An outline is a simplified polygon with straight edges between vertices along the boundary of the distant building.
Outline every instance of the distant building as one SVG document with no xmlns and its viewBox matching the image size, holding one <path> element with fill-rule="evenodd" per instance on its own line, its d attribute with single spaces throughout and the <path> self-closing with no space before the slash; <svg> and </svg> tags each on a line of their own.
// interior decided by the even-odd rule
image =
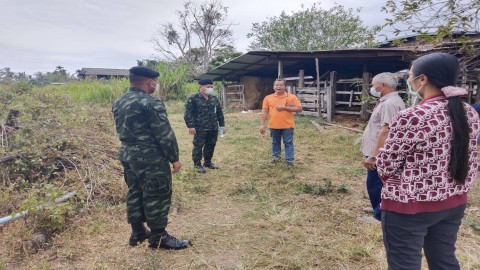
<svg viewBox="0 0 480 270">
<path fill-rule="evenodd" d="M 113 78 L 113 77 L 118 78 L 128 78 L 129 73 L 129 69 L 117 69 L 95 68 L 82 68 L 78 73 L 78 77 L 82 79 L 86 79 L 87 78 L 99 80 L 101 79 L 105 79 L 107 80 Z"/>
</svg>

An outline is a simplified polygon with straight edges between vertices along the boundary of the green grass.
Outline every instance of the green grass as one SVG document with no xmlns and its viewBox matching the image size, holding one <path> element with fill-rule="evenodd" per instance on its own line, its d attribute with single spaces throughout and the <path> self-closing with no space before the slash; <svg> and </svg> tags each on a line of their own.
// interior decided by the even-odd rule
<svg viewBox="0 0 480 270">
<path fill-rule="evenodd" d="M 106 104 L 111 103 L 123 94 L 129 87 L 129 82 L 125 79 L 114 79 L 106 82 L 98 81 L 89 81 L 89 80 L 61 85 L 52 85 L 40 88 L 39 91 L 43 91 L 49 93 L 60 93 L 65 94 L 78 101 L 82 101 L 90 103 L 95 103 Z"/>
<path fill-rule="evenodd" d="M 297 116 L 295 133 L 296 161 L 294 168 L 288 168 L 284 163 L 270 164 L 271 144 L 269 137 L 263 138 L 258 134 L 259 115 L 255 113 L 226 113 L 226 136 L 218 139 L 213 161 L 221 168 L 202 174 L 195 173 L 191 159 L 192 141 L 183 120 L 183 101 L 166 101 L 169 118 L 178 140 L 182 170 L 173 176 L 173 199 L 168 228 L 173 235 L 192 239 L 194 246 L 182 251 L 150 250 L 145 243 L 133 249 L 127 245 L 130 229 L 125 216 L 125 199 L 126 190 L 120 164 L 114 159 L 118 144 L 110 109 L 111 102 L 126 89 L 121 81 L 111 85 L 97 82 L 90 84 L 52 86 L 45 88 L 31 88 L 21 85 L 0 88 L 1 115 L 5 116 L 9 107 L 21 110 L 20 129 L 11 135 L 9 148 L 0 148 L 1 156 L 20 150 L 25 151 L 25 156 L 0 169 L 6 184 L 1 187 L 0 208 L 3 214 L 52 199 L 57 195 L 74 190 L 78 191 L 68 207 L 48 208 L 49 213 L 41 213 L 4 225 L 0 231 L 0 269 L 64 269 L 68 268 L 83 269 L 386 269 L 386 262 L 380 226 L 358 224 L 355 219 L 363 214 L 361 208 L 368 205 L 364 180 L 366 173 L 361 164 L 363 158 L 355 141 L 359 134 L 332 127 L 320 132 L 309 122 L 318 118 Z M 463 269 L 476 269 L 480 263 L 478 256 L 480 234 L 471 224 L 478 224 L 480 197 L 479 188 L 474 188 L 469 196 L 470 200 L 457 244 L 457 253 Z M 45 249 L 30 254 L 25 244 L 42 220 L 56 229 Z M 337 125 L 363 124 L 352 117 Z M 50 173 L 54 167 L 61 170 L 54 174 Z"/>
</svg>

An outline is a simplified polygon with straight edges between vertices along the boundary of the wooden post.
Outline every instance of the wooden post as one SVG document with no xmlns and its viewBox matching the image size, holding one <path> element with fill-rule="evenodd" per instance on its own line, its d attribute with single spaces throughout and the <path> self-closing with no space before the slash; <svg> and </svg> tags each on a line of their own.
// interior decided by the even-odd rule
<svg viewBox="0 0 480 270">
<path fill-rule="evenodd" d="M 476 83 L 477 87 L 474 100 L 474 103 L 480 103 L 480 73 L 477 73 L 476 79 Z M 473 90 L 473 86 L 472 84 L 472 88 Z"/>
<path fill-rule="evenodd" d="M 322 98 L 320 94 L 320 88 L 321 90 L 320 83 L 320 76 L 319 59 L 317 58 L 315 58 L 316 70 L 317 92 L 317 96 L 319 100 L 318 100 L 317 104 L 317 108 L 318 116 L 322 115 L 321 114 L 321 108 L 320 110 L 321 104 L 320 106 L 321 102 L 320 98 L 321 99 Z"/>
<path fill-rule="evenodd" d="M 467 83 L 467 70 L 464 66 L 464 68 L 462 68 L 462 74 L 461 79 L 462 77 L 462 83 L 461 87 L 465 89 L 467 89 L 467 103 L 471 104 L 472 98 L 472 92 L 470 92 Z"/>
<path fill-rule="evenodd" d="M 365 71 L 363 72 L 362 91 L 362 101 L 366 100 L 368 98 L 369 94 L 370 82 L 371 78 L 371 74 Z M 365 103 L 364 102 L 361 106 L 361 114 L 360 119 L 365 121 L 368 120 L 368 105 Z"/>
<path fill-rule="evenodd" d="M 283 62 L 280 60 L 278 60 L 278 75 L 277 79 L 283 79 Z"/>
<path fill-rule="evenodd" d="M 327 89 L 327 122 L 332 122 L 334 119 L 335 111 L 336 95 L 337 77 L 337 73 L 333 70 L 330 74 L 330 85 Z"/>
<path fill-rule="evenodd" d="M 303 70 L 299 70 L 299 76 L 298 74 L 299 79 L 298 82 L 297 87 L 302 88 L 304 87 L 304 70 L 302 69 Z"/>
<path fill-rule="evenodd" d="M 471 82 L 467 85 L 469 86 L 465 89 L 467 89 L 468 97 L 468 101 L 469 105 L 470 103 L 471 105 L 474 100 L 473 95 L 474 88 L 473 90 L 473 83 Z"/>
<path fill-rule="evenodd" d="M 352 107 L 353 98 L 354 94 L 354 90 L 351 90 L 349 100 L 349 107 Z"/>
<path fill-rule="evenodd" d="M 223 81 L 221 85 L 222 89 L 222 93 L 223 105 L 223 109 L 227 109 L 227 99 L 226 101 L 227 96 L 226 91 L 225 84 Z"/>
</svg>

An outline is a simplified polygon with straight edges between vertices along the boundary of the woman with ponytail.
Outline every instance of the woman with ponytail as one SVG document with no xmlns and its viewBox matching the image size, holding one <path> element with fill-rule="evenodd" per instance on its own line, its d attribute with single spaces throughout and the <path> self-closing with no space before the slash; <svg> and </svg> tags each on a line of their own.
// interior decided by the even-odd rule
<svg viewBox="0 0 480 270">
<path fill-rule="evenodd" d="M 385 184 L 382 190 L 382 228 L 389 269 L 406 269 L 410 270 L 421 269 L 422 247 L 430 269 L 461 269 L 455 255 L 455 244 L 459 228 L 466 207 L 467 195 L 477 174 L 477 153 L 476 138 L 480 131 L 480 122 L 478 114 L 471 106 L 462 102 L 461 97 L 467 94 L 466 90 L 456 86 L 459 70 L 459 62 L 455 56 L 444 53 L 434 53 L 417 58 L 412 64 L 407 83 L 410 92 L 421 99 L 419 104 L 398 113 L 392 121 L 389 134 L 384 146 L 377 157 L 377 170 Z"/>
</svg>

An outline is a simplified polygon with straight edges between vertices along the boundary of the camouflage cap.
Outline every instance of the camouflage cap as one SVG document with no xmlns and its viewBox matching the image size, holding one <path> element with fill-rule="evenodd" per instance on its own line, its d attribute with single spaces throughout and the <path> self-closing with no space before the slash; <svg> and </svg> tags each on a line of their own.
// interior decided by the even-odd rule
<svg viewBox="0 0 480 270">
<path fill-rule="evenodd" d="M 142 66 L 136 66 L 129 69 L 130 74 L 131 73 L 140 76 L 152 78 L 156 78 L 159 77 L 160 73 L 148 67 Z"/>
</svg>

